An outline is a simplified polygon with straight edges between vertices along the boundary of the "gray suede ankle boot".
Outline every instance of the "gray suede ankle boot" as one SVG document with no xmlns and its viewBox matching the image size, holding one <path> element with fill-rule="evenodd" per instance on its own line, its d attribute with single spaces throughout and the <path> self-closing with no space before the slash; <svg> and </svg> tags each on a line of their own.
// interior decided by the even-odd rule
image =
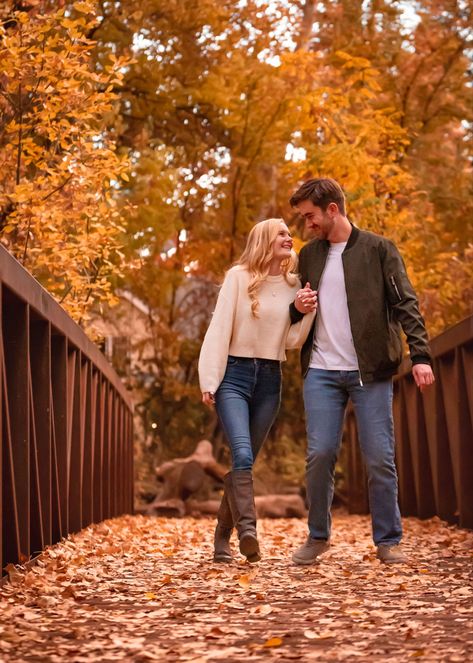
<svg viewBox="0 0 473 663">
<path fill-rule="evenodd" d="M 258 562 L 261 558 L 256 529 L 256 511 L 255 506 L 252 474 L 251 470 L 238 470 L 232 472 L 224 478 L 226 488 L 234 523 L 238 531 L 240 552 L 247 558 L 250 563 Z"/>
<path fill-rule="evenodd" d="M 214 536 L 214 562 L 220 562 L 229 563 L 233 561 L 230 545 L 230 540 L 233 528 L 233 520 L 227 494 L 227 486 L 225 489 L 217 515 L 217 523 Z"/>
</svg>

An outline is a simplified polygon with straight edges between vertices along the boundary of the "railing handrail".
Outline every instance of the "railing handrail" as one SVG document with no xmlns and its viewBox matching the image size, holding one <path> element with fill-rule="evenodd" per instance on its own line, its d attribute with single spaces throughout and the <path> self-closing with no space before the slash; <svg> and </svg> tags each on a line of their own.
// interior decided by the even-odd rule
<svg viewBox="0 0 473 663">
<path fill-rule="evenodd" d="M 126 403 L 129 408 L 133 410 L 133 404 L 131 396 L 114 370 L 94 343 L 89 339 L 85 333 L 72 319 L 39 282 L 33 279 L 29 273 L 4 247 L 0 245 L 0 281 L 41 316 L 50 321 L 52 326 L 66 337 L 79 350 L 104 374 Z"/>
</svg>

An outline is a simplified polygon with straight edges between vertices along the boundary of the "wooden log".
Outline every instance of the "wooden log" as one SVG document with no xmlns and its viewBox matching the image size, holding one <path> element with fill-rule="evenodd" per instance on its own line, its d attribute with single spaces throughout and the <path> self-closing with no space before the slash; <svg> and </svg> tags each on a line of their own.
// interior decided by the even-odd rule
<svg viewBox="0 0 473 663">
<path fill-rule="evenodd" d="M 156 468 L 156 475 L 162 486 L 154 501 L 148 506 L 147 513 L 180 517 L 186 514 L 191 515 L 216 515 L 221 500 L 205 499 L 215 495 L 215 481 L 221 488 L 225 474 L 229 471 L 226 467 L 217 462 L 213 455 L 211 443 L 207 440 L 201 440 L 192 454 L 184 458 L 178 458 L 164 463 Z M 306 511 L 303 497 L 299 494 L 272 494 L 255 497 L 257 516 L 261 518 L 280 518 L 305 517 Z M 198 500 L 192 497 L 199 492 L 202 499 Z"/>
<path fill-rule="evenodd" d="M 188 499 L 185 504 L 186 510 L 186 514 L 194 517 L 207 516 L 216 516 L 220 505 L 220 500 L 211 499 L 209 500 L 202 500 Z"/>
<path fill-rule="evenodd" d="M 298 495 L 275 494 L 255 497 L 256 512 L 258 518 L 302 518 L 306 516 L 307 512 L 302 497 Z M 186 501 L 186 513 L 193 516 L 208 515 L 216 516 L 220 504 L 220 500 L 209 500 L 201 501 L 190 499 Z"/>
<path fill-rule="evenodd" d="M 156 500 L 146 508 L 146 515 L 151 515 L 165 517 L 183 517 L 186 513 L 186 507 L 184 501 L 176 498 L 175 499 L 161 500 Z"/>
<path fill-rule="evenodd" d="M 221 485 L 228 469 L 216 461 L 213 455 L 211 443 L 207 440 L 201 440 L 192 454 L 184 458 L 178 458 L 164 463 L 156 468 L 156 476 L 162 485 L 152 506 L 160 502 L 172 499 L 186 500 L 203 487 L 206 481 L 217 481 Z"/>
<path fill-rule="evenodd" d="M 229 470 L 217 461 L 213 455 L 212 443 L 208 440 L 201 440 L 197 445 L 195 451 L 189 456 L 182 458 L 177 458 L 166 462 L 156 468 L 156 474 L 158 478 L 165 475 L 172 468 L 188 462 L 194 461 L 199 464 L 206 473 L 221 481 L 225 475 Z"/>
<path fill-rule="evenodd" d="M 305 517 L 307 513 L 303 498 L 299 495 L 271 494 L 273 495 L 256 496 L 255 501 L 257 516 L 259 518 L 301 518 Z"/>
</svg>

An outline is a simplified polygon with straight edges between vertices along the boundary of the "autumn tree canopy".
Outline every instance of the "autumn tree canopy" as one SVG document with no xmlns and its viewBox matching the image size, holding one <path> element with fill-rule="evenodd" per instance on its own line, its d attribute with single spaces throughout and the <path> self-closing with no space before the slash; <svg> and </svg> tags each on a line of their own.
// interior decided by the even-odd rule
<svg viewBox="0 0 473 663">
<path fill-rule="evenodd" d="M 150 351 L 133 376 L 146 420 L 157 420 L 165 453 L 184 453 L 213 423 L 201 409 L 196 379 L 196 358 L 223 273 L 238 255 L 251 224 L 270 216 L 284 216 L 302 243 L 302 225 L 287 204 L 290 194 L 304 178 L 323 175 L 338 178 L 347 192 L 349 216 L 358 225 L 389 236 L 401 247 L 432 335 L 470 313 L 473 254 L 471 243 L 471 171 L 472 137 L 470 4 L 459 0 L 420 0 L 412 10 L 403 2 L 348 0 L 202 0 L 198 3 L 169 0 L 93 0 L 57 3 L 41 0 L 22 3 L 2 3 L 0 99 L 0 203 L 1 241 L 81 320 L 111 298 L 117 287 L 127 290 L 147 306 Z M 287 398 L 276 435 L 287 442 L 287 458 L 303 431 L 292 404 L 300 398 L 295 357 L 290 357 L 286 379 Z"/>
</svg>

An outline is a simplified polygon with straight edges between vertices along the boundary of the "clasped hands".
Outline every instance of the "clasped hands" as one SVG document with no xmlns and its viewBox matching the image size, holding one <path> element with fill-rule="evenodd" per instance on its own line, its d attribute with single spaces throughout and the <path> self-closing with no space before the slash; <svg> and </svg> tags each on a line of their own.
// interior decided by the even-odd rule
<svg viewBox="0 0 473 663">
<path fill-rule="evenodd" d="M 300 313 L 305 314 L 315 311 L 317 307 L 317 291 L 312 290 L 309 282 L 307 282 L 304 288 L 298 290 L 294 301 L 294 306 Z"/>
</svg>

